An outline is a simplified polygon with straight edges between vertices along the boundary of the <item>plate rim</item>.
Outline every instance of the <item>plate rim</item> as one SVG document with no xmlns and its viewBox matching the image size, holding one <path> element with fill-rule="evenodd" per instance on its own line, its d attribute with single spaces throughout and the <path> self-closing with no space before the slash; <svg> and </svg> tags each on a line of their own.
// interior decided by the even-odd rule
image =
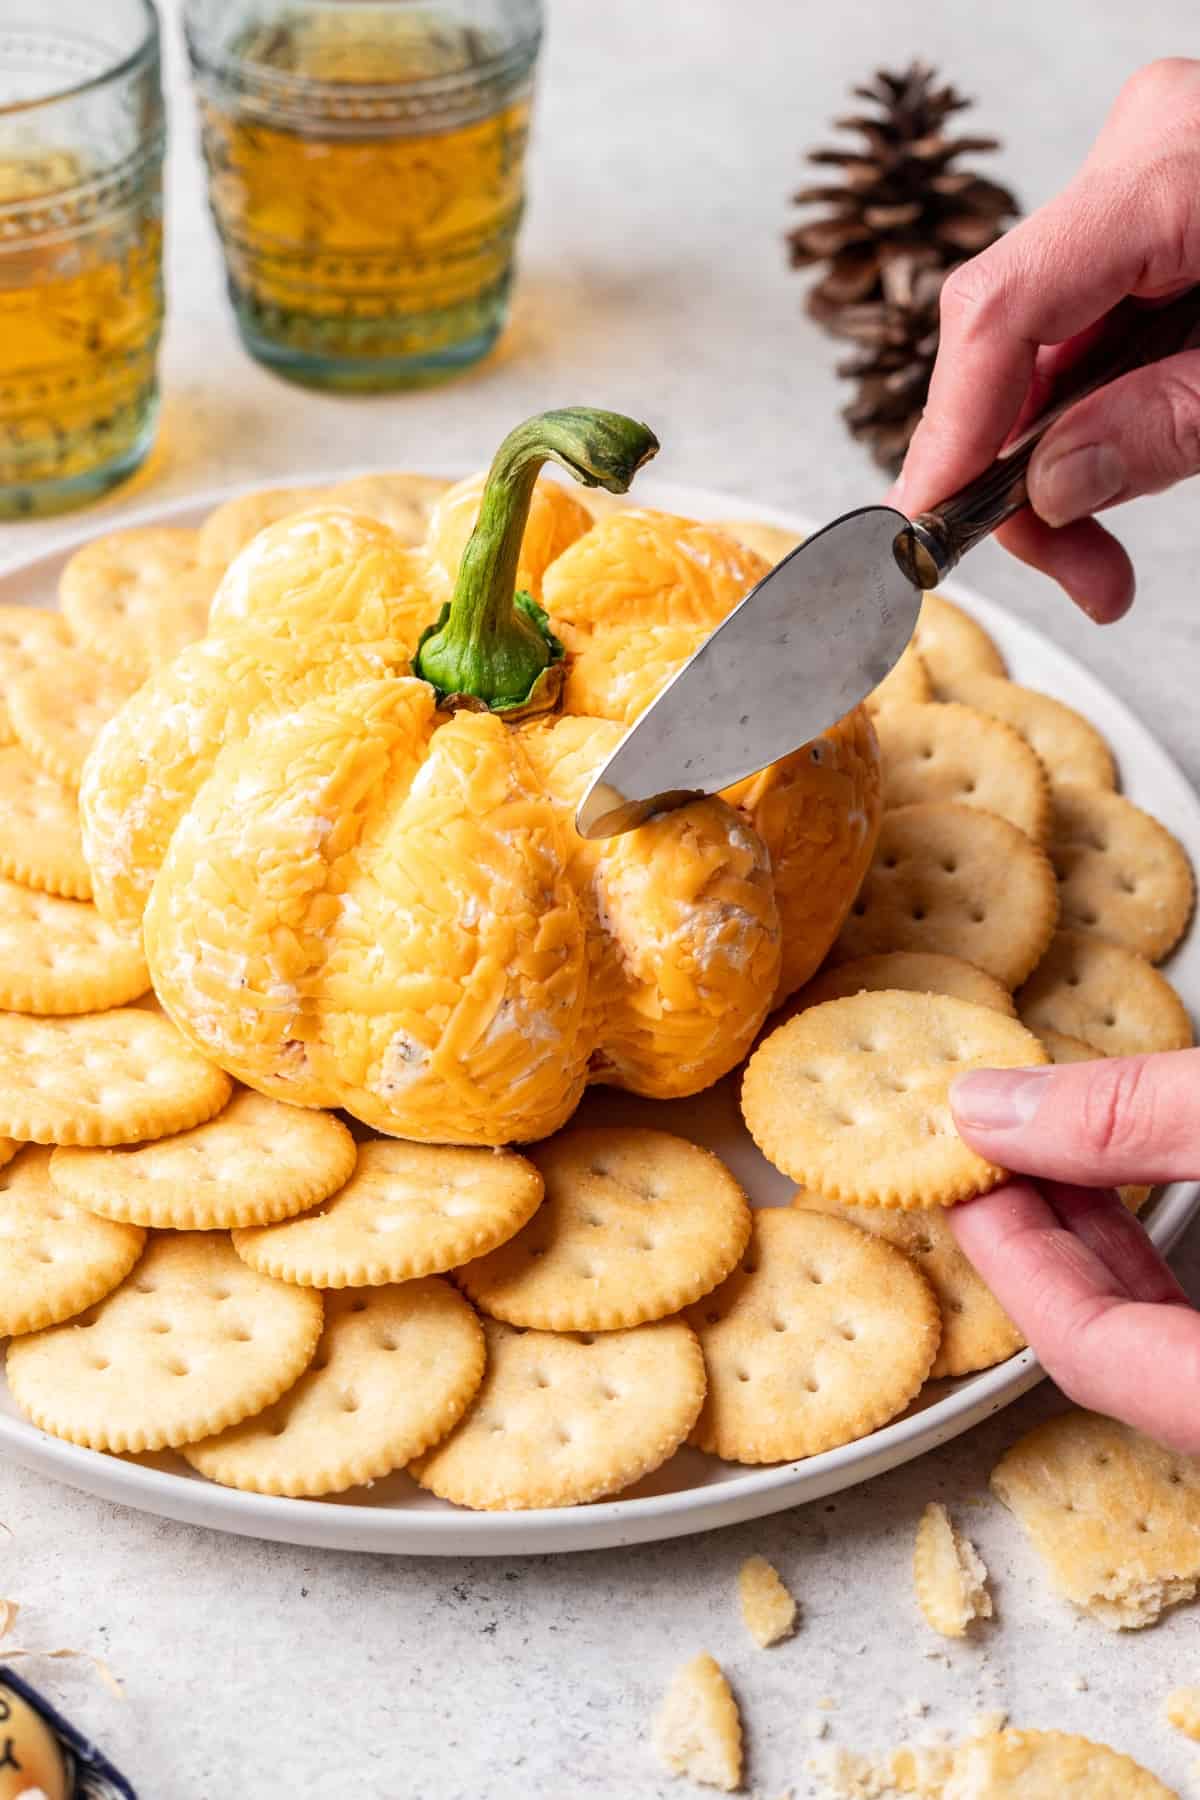
<svg viewBox="0 0 1200 1800">
<path fill-rule="evenodd" d="M 1025 1349 L 997 1366 L 965 1377 L 948 1393 L 859 1440 L 796 1462 L 752 1468 L 715 1484 L 627 1499 L 602 1500 L 579 1506 L 496 1513 L 361 1506 L 333 1498 L 308 1500 L 248 1493 L 137 1464 L 52 1437 L 20 1418 L 0 1413 L 0 1451 L 14 1461 L 102 1499 L 205 1528 L 317 1548 L 418 1555 L 490 1555 L 573 1552 L 684 1536 L 786 1509 L 857 1484 L 939 1446 L 1017 1400 L 1045 1377 L 1033 1351 Z M 951 580 L 938 589 L 1033 657 L 1049 657 L 1104 715 L 1150 747 L 1171 787 L 1170 806 L 1190 809 L 1200 836 L 1200 798 L 1175 758 L 1134 711 L 1075 655 L 967 584 Z M 173 523 L 265 487 L 322 484 L 395 471 L 393 466 L 373 464 L 230 484 L 133 508 L 63 533 L 33 549 L 0 559 L 0 582 L 43 564 L 56 564 L 102 532 Z M 806 534 L 816 528 L 803 514 L 698 485 L 650 476 L 639 488 L 647 505 L 682 510 L 703 519 L 750 519 Z M 1170 1251 L 1200 1210 L 1200 1182 L 1169 1184 L 1162 1193 L 1147 1227 L 1161 1250 Z M 454 481 L 462 477 L 463 467 L 444 464 L 420 471 Z"/>
</svg>

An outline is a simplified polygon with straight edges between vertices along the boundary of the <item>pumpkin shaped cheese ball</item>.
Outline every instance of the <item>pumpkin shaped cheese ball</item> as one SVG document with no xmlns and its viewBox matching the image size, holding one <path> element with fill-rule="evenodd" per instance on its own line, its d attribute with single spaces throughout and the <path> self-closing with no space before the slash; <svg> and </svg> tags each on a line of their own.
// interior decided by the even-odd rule
<svg viewBox="0 0 1200 1800">
<path fill-rule="evenodd" d="M 618 415 L 574 409 L 531 419 L 505 439 L 487 477 L 450 489 L 435 509 L 426 548 L 405 548 L 382 523 L 331 507 L 269 525 L 232 562 L 214 600 L 208 636 L 155 674 L 103 731 L 86 762 L 80 793 L 85 846 L 101 914 L 130 928 L 140 924 L 158 999 L 195 1045 L 254 1090 L 302 1105 L 343 1108 L 380 1131 L 413 1140 L 489 1145 L 540 1139 L 568 1120 L 589 1080 L 660 1098 L 700 1092 L 743 1058 L 774 999 L 809 978 L 835 937 L 871 857 L 881 812 L 878 745 L 862 711 L 727 797 L 700 799 L 610 841 L 583 841 L 573 828 L 574 807 L 631 716 L 620 684 L 632 681 L 644 706 L 766 567 L 720 530 L 664 515 L 614 512 L 596 524 L 565 488 L 536 478 L 551 457 L 583 483 L 621 493 L 658 445 L 648 429 Z"/>
</svg>

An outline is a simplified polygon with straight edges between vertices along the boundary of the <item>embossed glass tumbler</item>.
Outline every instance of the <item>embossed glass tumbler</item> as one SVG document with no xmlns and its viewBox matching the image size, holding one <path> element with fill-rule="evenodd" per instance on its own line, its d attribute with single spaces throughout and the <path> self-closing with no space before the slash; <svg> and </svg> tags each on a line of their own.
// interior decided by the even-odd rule
<svg viewBox="0 0 1200 1800">
<path fill-rule="evenodd" d="M 5 0 L 0 7 L 0 520 L 63 510 L 95 498 L 138 467 L 154 438 L 158 399 L 156 364 L 163 309 L 161 270 L 161 171 L 164 143 L 157 16 L 149 0 Z"/>
<path fill-rule="evenodd" d="M 487 353 L 505 322 L 523 194 L 523 167 L 532 80 L 541 31 L 541 0 L 186 0 L 184 17 L 197 95 L 212 210 L 224 252 L 230 296 L 242 338 L 252 355 L 286 377 L 321 388 L 375 390 L 423 384 L 465 368 Z"/>
</svg>

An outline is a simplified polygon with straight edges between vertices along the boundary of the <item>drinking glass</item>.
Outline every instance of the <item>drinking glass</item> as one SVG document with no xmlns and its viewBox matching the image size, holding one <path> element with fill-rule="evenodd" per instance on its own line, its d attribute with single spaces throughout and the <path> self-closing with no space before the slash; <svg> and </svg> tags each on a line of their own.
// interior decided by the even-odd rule
<svg viewBox="0 0 1200 1800">
<path fill-rule="evenodd" d="M 163 308 L 161 269 L 161 174 L 164 140 L 157 17 L 151 0 L 6 0 L 0 20 L 0 519 L 48 513 L 84 504 L 130 474 L 141 463 L 154 437 L 158 406 L 156 366 Z"/>
<path fill-rule="evenodd" d="M 533 72 L 541 34 L 541 0 L 185 0 L 185 27 L 196 88 L 211 207 L 223 250 L 230 296 L 242 340 L 255 357 L 284 376 L 321 388 L 384 389 L 434 381 L 479 360 L 493 344 L 506 319 L 523 195 L 523 169 Z"/>
</svg>

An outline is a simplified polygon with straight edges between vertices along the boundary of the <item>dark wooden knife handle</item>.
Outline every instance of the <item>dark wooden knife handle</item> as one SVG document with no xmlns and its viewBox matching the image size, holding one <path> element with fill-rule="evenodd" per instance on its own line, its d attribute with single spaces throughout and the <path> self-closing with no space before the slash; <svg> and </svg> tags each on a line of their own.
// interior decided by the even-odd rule
<svg viewBox="0 0 1200 1800">
<path fill-rule="evenodd" d="M 937 586 L 972 548 L 1028 502 L 1026 478 L 1032 457 L 1049 427 L 1082 398 L 1131 371 L 1180 352 L 1200 337 L 1200 289 L 1197 285 L 1166 304 L 1154 305 L 1128 300 L 1116 308 L 1103 340 L 1069 372 L 1052 408 L 986 470 L 939 505 L 917 516 L 895 541 L 895 555 L 903 571 L 923 591 Z"/>
</svg>

